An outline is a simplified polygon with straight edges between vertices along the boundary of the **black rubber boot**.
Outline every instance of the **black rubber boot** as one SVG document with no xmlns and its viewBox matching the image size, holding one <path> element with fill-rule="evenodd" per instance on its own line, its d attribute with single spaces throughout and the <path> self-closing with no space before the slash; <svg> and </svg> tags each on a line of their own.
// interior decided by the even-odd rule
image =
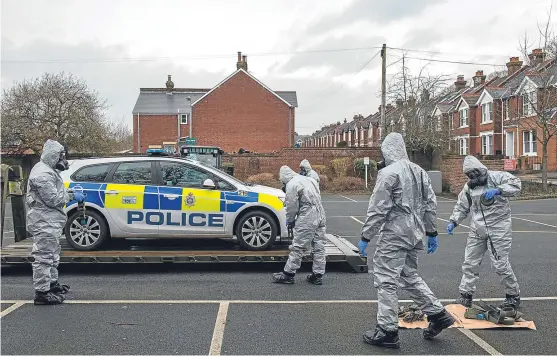
<svg viewBox="0 0 557 356">
<path fill-rule="evenodd" d="M 517 309 L 521 303 L 519 295 L 512 295 L 506 294 L 506 297 L 504 301 L 501 306 L 502 307 L 512 307 L 515 309 Z"/>
<path fill-rule="evenodd" d="M 472 308 L 473 298 L 472 294 L 466 293 L 461 293 L 459 298 L 457 298 L 456 303 L 459 304 L 460 304 L 468 308 Z"/>
<path fill-rule="evenodd" d="M 315 285 L 322 285 L 322 275 L 320 274 L 315 274 L 311 273 L 313 274 L 307 276 L 307 281 Z"/>
<path fill-rule="evenodd" d="M 61 284 L 57 281 L 55 282 L 50 284 L 50 292 L 54 293 L 55 294 L 66 294 L 70 290 L 70 286 L 66 284 Z"/>
<path fill-rule="evenodd" d="M 274 273 L 272 279 L 273 283 L 284 284 L 294 284 L 294 274 L 290 274 L 286 272 L 284 272 Z"/>
<path fill-rule="evenodd" d="M 429 320 L 428 328 L 423 331 L 423 337 L 428 340 L 432 339 L 440 333 L 444 329 L 449 327 L 456 321 L 452 315 L 445 310 L 435 315 L 428 316 L 428 322 Z"/>
<path fill-rule="evenodd" d="M 363 335 L 364 342 L 365 342 L 371 345 L 388 348 L 395 349 L 400 348 L 400 343 L 398 333 L 398 331 L 387 331 L 383 330 L 380 326 L 376 326 L 375 330 L 366 331 Z"/>
<path fill-rule="evenodd" d="M 53 305 L 62 304 L 65 299 L 65 297 L 64 296 L 59 294 L 55 294 L 50 291 L 47 292 L 35 291 L 35 295 L 34 302 L 35 305 Z"/>
</svg>

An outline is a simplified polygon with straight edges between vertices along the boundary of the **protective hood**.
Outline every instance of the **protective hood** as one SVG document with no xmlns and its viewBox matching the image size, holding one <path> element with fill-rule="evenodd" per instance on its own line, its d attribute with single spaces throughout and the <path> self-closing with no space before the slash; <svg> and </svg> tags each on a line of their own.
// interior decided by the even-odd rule
<svg viewBox="0 0 557 356">
<path fill-rule="evenodd" d="M 286 184 L 293 178 L 298 174 L 295 172 L 289 167 L 285 165 L 280 168 L 279 177 L 280 181 L 284 184 Z"/>
<path fill-rule="evenodd" d="M 41 156 L 41 161 L 50 167 L 54 169 L 56 165 L 60 158 L 60 154 L 65 150 L 63 146 L 58 142 L 50 139 L 45 142 Z"/>
<path fill-rule="evenodd" d="M 312 168 L 308 160 L 307 159 L 303 159 L 300 164 L 300 168 L 304 169 L 307 173 L 308 172 L 313 169 Z"/>
<path fill-rule="evenodd" d="M 477 169 L 482 173 L 482 175 L 486 174 L 488 170 L 486 166 L 481 163 L 476 157 L 468 155 L 469 156 L 466 156 L 463 162 L 463 171 L 465 174 L 472 171 L 472 170 Z"/>
<path fill-rule="evenodd" d="M 408 159 L 405 144 L 402 135 L 398 133 L 393 132 L 388 134 L 383 141 L 381 145 L 381 152 L 387 166 L 399 160 Z"/>
</svg>

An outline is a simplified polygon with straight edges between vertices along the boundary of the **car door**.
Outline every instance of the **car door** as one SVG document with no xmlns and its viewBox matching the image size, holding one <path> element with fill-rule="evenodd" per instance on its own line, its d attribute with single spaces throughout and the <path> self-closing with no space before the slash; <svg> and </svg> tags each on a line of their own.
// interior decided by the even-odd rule
<svg viewBox="0 0 557 356">
<path fill-rule="evenodd" d="M 201 168 L 187 163 L 167 160 L 158 161 L 159 182 L 159 201 L 160 211 L 165 219 L 165 223 L 160 226 L 160 236 L 174 236 L 189 237 L 213 235 L 221 236 L 225 233 L 226 218 L 224 201 L 221 197 L 221 191 L 217 188 L 207 188 L 202 185 L 208 179 L 216 179 L 212 173 Z"/>
<path fill-rule="evenodd" d="M 154 179 L 154 173 L 155 161 L 131 161 L 131 162 L 120 162 L 108 179 L 105 191 L 105 207 L 108 214 L 118 229 L 127 234 L 139 236 L 154 236 L 158 235 L 160 225 L 164 223 L 163 217 L 159 210 L 158 193 L 157 185 L 153 185 Z"/>
</svg>

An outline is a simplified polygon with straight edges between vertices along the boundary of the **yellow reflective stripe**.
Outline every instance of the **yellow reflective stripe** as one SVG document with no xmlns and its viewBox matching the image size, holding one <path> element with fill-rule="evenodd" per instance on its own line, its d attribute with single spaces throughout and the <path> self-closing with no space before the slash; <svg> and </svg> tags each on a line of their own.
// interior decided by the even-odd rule
<svg viewBox="0 0 557 356">
<path fill-rule="evenodd" d="M 270 206 L 276 210 L 279 211 L 284 208 L 284 205 L 282 201 L 277 197 L 272 195 L 260 193 L 259 192 L 258 201 L 259 202 Z"/>
<path fill-rule="evenodd" d="M 220 212 L 220 199 L 221 195 L 220 191 L 199 189 L 183 188 L 182 195 L 182 210 L 190 211 L 207 212 Z"/>
<path fill-rule="evenodd" d="M 106 190 L 107 192 L 113 190 L 119 193 L 114 195 L 109 194 L 105 194 L 105 208 L 114 209 L 126 209 L 143 210 L 143 202 L 145 186 L 140 185 L 120 184 L 107 184 Z"/>
</svg>

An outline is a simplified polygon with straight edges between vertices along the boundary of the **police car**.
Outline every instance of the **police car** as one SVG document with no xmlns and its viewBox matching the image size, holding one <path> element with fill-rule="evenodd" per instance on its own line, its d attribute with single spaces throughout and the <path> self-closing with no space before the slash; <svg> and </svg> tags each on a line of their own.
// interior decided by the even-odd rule
<svg viewBox="0 0 557 356">
<path fill-rule="evenodd" d="M 232 238 L 236 236 L 242 247 L 249 250 L 265 250 L 271 247 L 276 240 L 288 237 L 284 204 L 284 193 L 278 189 L 256 185 L 249 185 L 217 169 L 194 160 L 179 158 L 148 156 L 80 159 L 69 161 L 69 169 L 61 173 L 66 188 L 86 192 L 85 219 L 79 209 L 76 201 L 68 202 L 65 208 L 69 218 L 65 228 L 66 239 L 73 248 L 86 251 L 99 249 L 109 238 Z"/>
</svg>

